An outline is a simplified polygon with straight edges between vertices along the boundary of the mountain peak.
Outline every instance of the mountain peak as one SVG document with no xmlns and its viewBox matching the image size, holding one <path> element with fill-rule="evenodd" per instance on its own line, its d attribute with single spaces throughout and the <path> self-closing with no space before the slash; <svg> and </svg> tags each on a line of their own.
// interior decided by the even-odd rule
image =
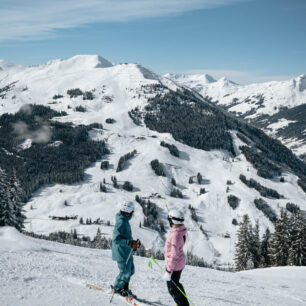
<svg viewBox="0 0 306 306">
<path fill-rule="evenodd" d="M 211 75 L 207 74 L 175 74 L 167 73 L 169 74 L 165 74 L 165 77 L 172 79 L 172 80 L 180 82 L 184 81 L 193 82 L 191 83 L 199 82 L 203 83 L 208 84 L 216 82 L 216 81 Z"/>
<path fill-rule="evenodd" d="M 223 77 L 219 79 L 218 82 L 224 84 L 222 85 L 227 86 L 238 85 L 238 84 L 232 81 L 225 77 Z"/>
<path fill-rule="evenodd" d="M 77 55 L 70 58 L 64 60 L 60 59 L 54 60 L 47 62 L 46 66 L 48 66 L 52 69 L 61 70 L 73 70 L 77 71 L 82 70 L 86 70 L 96 68 L 106 68 L 111 67 L 114 65 L 113 64 L 104 58 L 98 55 Z"/>
</svg>

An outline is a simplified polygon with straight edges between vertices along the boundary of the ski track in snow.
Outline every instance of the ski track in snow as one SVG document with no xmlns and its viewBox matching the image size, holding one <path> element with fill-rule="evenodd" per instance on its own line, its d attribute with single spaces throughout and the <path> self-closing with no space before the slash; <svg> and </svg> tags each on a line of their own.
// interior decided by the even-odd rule
<svg viewBox="0 0 306 306">
<path fill-rule="evenodd" d="M 77 306 L 86 305 L 123 305 L 123 302 L 116 298 L 109 304 L 110 295 L 86 288 L 86 284 L 92 284 L 109 290 L 118 272 L 116 263 L 111 260 L 111 251 L 105 250 L 90 249 L 73 246 L 26 237 L 14 231 L 12 241 L 2 240 L 3 227 L 0 232 L 0 306 L 34 306 L 43 305 L 48 306 L 73 305 Z M 262 269 L 237 273 L 225 272 L 204 268 L 187 266 L 183 271 L 181 280 L 188 295 L 195 305 L 218 305 L 306 305 L 306 293 L 303 289 L 306 279 L 306 267 L 290 267 Z M 158 268 L 154 265 L 151 271 L 148 266 L 148 258 L 134 257 L 136 269 L 136 273 L 132 278 L 130 284 L 131 289 L 140 297 L 160 306 L 175 305 L 167 291 L 166 285 Z M 159 262 L 164 265 L 163 261 Z"/>
</svg>

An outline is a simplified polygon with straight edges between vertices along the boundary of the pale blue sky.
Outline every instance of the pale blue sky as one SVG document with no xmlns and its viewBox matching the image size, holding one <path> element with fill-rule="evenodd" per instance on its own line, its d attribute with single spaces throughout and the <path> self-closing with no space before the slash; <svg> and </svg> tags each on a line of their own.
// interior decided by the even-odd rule
<svg viewBox="0 0 306 306">
<path fill-rule="evenodd" d="M 55 58 L 65 58 L 80 54 L 98 54 L 114 62 L 137 62 L 159 73 L 174 72 L 207 72 L 217 78 L 224 75 L 239 83 L 245 83 L 284 79 L 306 73 L 306 0 L 132 0 L 51 0 L 0 0 L 0 58 L 24 65 L 39 64 Z"/>
</svg>

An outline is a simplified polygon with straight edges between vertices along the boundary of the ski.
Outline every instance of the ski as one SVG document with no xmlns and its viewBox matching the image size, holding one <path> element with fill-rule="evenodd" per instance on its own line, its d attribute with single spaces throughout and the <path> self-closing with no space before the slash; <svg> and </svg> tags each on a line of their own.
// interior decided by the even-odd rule
<svg viewBox="0 0 306 306">
<path fill-rule="evenodd" d="M 145 304 L 144 305 L 156 306 L 160 306 L 162 304 L 158 304 L 151 302 L 150 302 L 144 299 L 138 298 L 140 297 L 132 296 L 134 297 L 129 297 L 138 302 L 142 304 L 141 305 Z M 112 293 L 114 289 L 112 285 L 111 284 L 112 291 Z"/>
<path fill-rule="evenodd" d="M 117 294 L 115 294 L 114 297 L 121 300 L 130 305 L 137 306 L 143 306 L 147 305 L 154 306 L 162 306 L 162 304 L 158 303 L 151 302 L 144 299 L 138 298 L 127 297 L 123 297 Z M 101 291 L 109 295 L 113 294 L 112 290 L 108 290 L 104 288 L 99 287 L 91 284 L 87 284 L 86 286 L 87 288 L 99 291 Z"/>
<path fill-rule="evenodd" d="M 114 297 L 123 301 L 129 305 L 137 306 L 141 306 L 141 305 L 137 303 L 135 299 L 131 297 L 124 297 L 117 294 L 115 294 Z M 86 286 L 87 288 L 99 291 L 101 291 L 107 294 L 111 294 L 113 293 L 105 289 L 91 284 L 87 284 Z"/>
</svg>

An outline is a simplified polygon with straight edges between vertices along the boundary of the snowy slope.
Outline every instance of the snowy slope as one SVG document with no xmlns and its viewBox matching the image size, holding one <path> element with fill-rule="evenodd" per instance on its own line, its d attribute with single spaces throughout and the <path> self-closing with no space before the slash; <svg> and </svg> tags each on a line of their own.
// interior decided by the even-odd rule
<svg viewBox="0 0 306 306">
<path fill-rule="evenodd" d="M 102 225 L 79 225 L 79 218 L 100 218 L 113 224 L 118 207 L 124 200 L 134 200 L 136 194 L 147 197 L 155 193 L 165 195 L 169 208 L 179 208 L 184 211 L 188 233 L 186 249 L 210 263 L 222 264 L 233 263 L 234 245 L 236 238 L 237 227 L 232 224 L 233 217 L 240 223 L 244 214 L 248 214 L 253 222 L 259 218 L 262 233 L 267 226 L 273 231 L 273 225 L 254 205 L 253 201 L 261 195 L 255 190 L 249 188 L 238 179 L 240 174 L 253 178 L 264 186 L 278 190 L 285 198 L 280 200 L 267 199 L 268 204 L 278 213 L 289 201 L 299 205 L 301 209 L 306 210 L 306 195 L 297 184 L 297 177 L 290 172 L 285 173 L 285 183 L 261 178 L 252 166 L 238 150 L 241 141 L 236 136 L 236 131 L 232 132 L 238 155 L 235 159 L 231 158 L 228 152 L 215 150 L 209 152 L 193 148 L 174 140 L 170 134 L 154 132 L 143 126 L 135 126 L 127 112 L 138 106 L 143 107 L 150 97 L 158 94 L 160 90 L 152 87 L 162 84 L 168 90 L 180 87 L 175 82 L 157 75 L 143 67 L 135 64 L 122 64 L 114 65 L 99 56 L 90 56 L 77 56 L 64 61 L 56 60 L 41 66 L 12 68 L 6 64 L 0 74 L 0 88 L 12 84 L 4 93 L 0 108 L 0 113 L 15 112 L 22 106 L 29 103 L 47 105 L 58 111 L 66 111 L 68 115 L 55 120 L 78 124 L 103 123 L 104 130 L 95 129 L 91 133 L 91 138 L 98 140 L 106 139 L 111 152 L 108 158 L 111 165 L 110 170 L 100 170 L 100 160 L 86 170 L 86 178 L 84 182 L 68 186 L 58 184 L 42 188 L 36 192 L 26 206 L 27 223 L 26 230 L 41 234 L 47 234 L 55 231 L 76 229 L 79 234 L 94 236 L 99 226 L 105 236 L 111 237 L 112 226 Z M 132 223 L 133 235 L 140 239 L 147 248 L 163 249 L 163 237 L 155 231 L 138 225 L 145 219 L 142 209 L 138 204 Z M 139 154 L 129 162 L 129 166 L 121 172 L 115 173 L 119 157 L 136 149 Z M 114 174 L 121 183 L 126 180 L 131 181 L 136 189 L 133 193 L 113 188 L 110 179 Z M 168 174 L 167 178 L 155 176 L 149 163 L 156 158 L 165 165 Z M 83 91 L 92 91 L 94 100 L 83 100 L 82 96 L 71 99 L 66 90 L 79 88 Z M 169 196 L 171 188 L 170 177 L 174 177 L 185 198 L 175 199 Z M 159 146 L 162 140 L 176 145 L 180 152 L 180 158 L 173 157 L 166 148 Z M 167 225 L 167 210 L 163 199 L 151 198 L 158 205 L 163 223 Z M 240 198 L 240 206 L 235 210 L 231 209 L 227 201 L 228 194 L 233 194 Z M 204 184 L 188 184 L 189 176 L 202 172 Z M 61 221 L 51 220 L 48 216 L 65 216 L 78 215 L 78 220 Z M 99 193 L 99 185 L 105 177 L 109 193 Z M 199 222 L 193 221 L 188 205 L 195 207 Z M 87 112 L 75 112 L 74 108 L 80 105 L 87 108 Z M 113 118 L 117 121 L 113 124 L 105 124 L 106 118 Z M 227 194 L 227 180 L 234 182 Z M 199 195 L 200 187 L 205 187 L 207 193 Z M 53 99 L 53 95 L 62 95 L 62 98 Z M 208 235 L 201 233 L 200 225 Z M 70 206 L 63 205 L 66 200 Z M 29 141 L 22 147 L 27 148 Z"/>
<path fill-rule="evenodd" d="M 218 80 L 214 80 L 212 76 L 197 74 L 192 75 L 176 74 L 166 74 L 165 77 L 169 78 L 180 84 L 196 91 L 205 97 L 211 97 L 214 102 L 240 117 L 247 119 L 251 122 L 256 123 L 272 136 L 276 134 L 277 130 L 284 133 L 284 129 L 296 121 L 286 120 L 285 113 L 283 118 L 278 118 L 277 125 L 270 126 L 270 117 L 277 114 L 285 108 L 291 109 L 306 104 L 306 75 L 301 75 L 293 79 L 285 81 L 277 81 L 262 83 L 257 83 L 246 85 L 239 85 L 231 81 L 224 77 Z M 280 137 L 283 135 L 277 135 L 281 141 L 299 155 L 306 153 L 306 142 L 305 135 L 301 135 L 301 131 L 297 130 L 296 137 Z M 306 131 L 306 127 L 304 121 L 299 120 L 300 124 L 304 125 Z M 272 120 L 271 124 L 275 123 Z"/>
<path fill-rule="evenodd" d="M 254 189 L 250 189 L 239 180 L 240 173 L 244 173 L 248 177 L 254 177 L 262 184 L 275 189 L 282 188 L 281 193 L 285 195 L 285 199 L 277 200 L 268 200 L 269 204 L 277 211 L 289 201 L 300 204 L 301 208 L 306 210 L 305 194 L 297 187 L 296 177 L 287 172 L 286 183 L 282 184 L 258 177 L 255 171 L 242 154 L 232 162 L 222 159 L 228 155 L 217 151 L 210 152 L 194 149 L 175 141 L 168 135 L 162 135 L 157 138 L 151 138 L 152 132 L 140 129 L 129 127 L 124 133 L 121 129 L 119 134 L 109 130 L 99 137 L 109 137 L 109 142 L 113 153 L 108 160 L 115 168 L 120 156 L 135 149 L 139 152 L 127 170 L 117 173 L 113 169 L 102 171 L 98 162 L 86 171 L 87 178 L 85 182 L 71 186 L 57 185 L 48 187 L 38 191 L 27 205 L 29 221 L 27 225 L 28 230 L 43 234 L 57 230 L 71 230 L 76 228 L 79 233 L 94 236 L 99 226 L 108 237 L 111 237 L 112 227 L 92 225 L 84 225 L 80 226 L 78 220 L 71 220 L 66 222 L 48 220 L 48 216 L 78 215 L 78 217 L 107 220 L 114 224 L 115 214 L 118 210 L 118 204 L 128 199 L 134 200 L 136 193 L 146 197 L 156 192 L 166 195 L 169 208 L 180 207 L 186 214 L 186 224 L 189 230 L 187 244 L 188 249 L 208 262 L 217 261 L 223 263 L 232 262 L 234 249 L 235 236 L 237 228 L 232 223 L 232 219 L 236 218 L 239 222 L 245 213 L 249 214 L 253 220 L 259 219 L 262 230 L 267 227 L 274 228 L 269 220 L 259 211 L 254 206 L 253 201 L 259 194 Z M 137 204 L 135 215 L 132 222 L 133 234 L 144 242 L 146 247 L 163 248 L 163 243 L 157 232 L 138 226 L 144 217 L 141 207 Z M 168 178 L 157 177 L 153 172 L 149 162 L 155 158 L 168 165 L 168 170 L 177 181 L 178 186 L 181 186 L 186 199 L 175 199 L 168 196 L 171 186 Z M 111 175 L 116 175 L 119 181 L 131 180 L 137 192 L 118 191 L 111 186 Z M 234 211 L 227 204 L 226 182 L 229 178 L 236 184 L 230 187 L 231 194 L 235 194 L 242 200 L 239 208 Z M 189 176 L 194 175 L 199 171 L 205 175 L 207 193 L 199 196 L 199 184 L 190 185 L 187 184 Z M 165 140 L 175 144 L 187 159 L 177 159 L 173 157 L 163 148 L 159 146 L 160 140 Z M 167 212 L 163 199 L 153 199 L 151 200 L 160 206 L 165 225 Z M 196 208 L 199 219 L 199 225 L 193 221 L 187 208 L 190 204 Z M 105 178 L 110 192 L 105 194 L 98 192 L 100 182 Z M 210 236 L 208 241 L 199 229 L 200 224 Z M 71 206 L 66 207 L 63 204 L 66 199 Z M 230 234 L 232 238 L 223 238 L 226 233 Z M 145 137 L 144 141 L 138 137 Z"/>
<path fill-rule="evenodd" d="M 87 305 L 124 305 L 121 301 L 115 298 L 112 304 L 109 303 L 109 295 L 99 291 L 90 290 L 85 287 L 88 283 L 107 288 L 113 283 L 117 273 L 116 263 L 111 260 L 111 252 L 102 250 L 82 248 L 25 237 L 11 228 L 0 228 L 0 305 L 5 306 L 71 305 L 76 306 Z M 203 268 L 187 266 L 183 271 L 181 280 L 189 297 L 196 306 L 209 305 L 219 306 L 224 305 L 292 305 L 306 305 L 306 294 L 304 288 L 306 277 L 306 267 L 292 267 L 261 269 L 237 273 L 224 272 Z M 136 272 L 130 283 L 131 289 L 140 297 L 149 301 L 154 305 L 163 306 L 175 304 L 168 293 L 160 271 L 154 266 L 152 271 L 148 267 L 148 258 L 134 257 Z M 159 262 L 164 266 L 164 261 Z"/>
</svg>

